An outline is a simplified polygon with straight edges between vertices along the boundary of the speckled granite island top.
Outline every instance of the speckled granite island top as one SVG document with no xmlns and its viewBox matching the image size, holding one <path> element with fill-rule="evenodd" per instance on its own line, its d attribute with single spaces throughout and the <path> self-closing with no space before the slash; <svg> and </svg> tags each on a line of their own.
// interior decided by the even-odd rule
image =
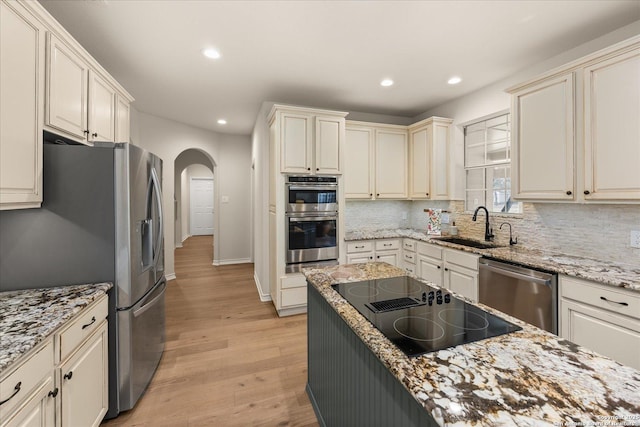
<svg viewBox="0 0 640 427">
<path fill-rule="evenodd" d="M 402 270 L 384 263 L 368 263 L 304 270 L 305 276 L 365 344 L 441 426 L 550 426 L 573 425 L 640 425 L 640 371 L 627 367 L 523 322 L 480 304 L 475 304 L 521 326 L 520 331 L 409 358 L 391 342 L 332 288 L 330 284 L 352 282 L 405 275 Z"/>
<path fill-rule="evenodd" d="M 348 232 L 345 236 L 345 241 L 354 241 L 389 238 L 410 238 L 460 250 L 474 253 L 499 260 L 521 264 L 531 267 L 594 281 L 613 286 L 640 292 L 640 267 L 636 265 L 616 263 L 575 256 L 568 254 L 547 253 L 541 250 L 530 249 L 520 245 L 509 246 L 486 249 L 479 249 L 441 241 L 435 236 L 430 236 L 423 232 L 410 229 L 384 229 L 386 230 Z"/>
<path fill-rule="evenodd" d="M 62 325 L 83 309 L 103 295 L 113 286 L 109 283 L 100 283 L 18 291 L 0 292 L 0 374 L 14 362 L 52 334 Z"/>
</svg>

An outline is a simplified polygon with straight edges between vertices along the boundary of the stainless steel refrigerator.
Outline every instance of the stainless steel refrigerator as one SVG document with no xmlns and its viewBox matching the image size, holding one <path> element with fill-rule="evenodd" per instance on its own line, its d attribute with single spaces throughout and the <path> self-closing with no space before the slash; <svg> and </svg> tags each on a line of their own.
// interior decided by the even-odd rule
<svg viewBox="0 0 640 427">
<path fill-rule="evenodd" d="M 148 386 L 160 361 L 165 346 L 165 300 L 166 281 L 164 275 L 162 192 L 161 186 L 162 162 L 160 158 L 136 146 L 128 144 L 99 143 L 92 147 L 50 143 L 43 145 L 43 208 L 18 211 L 1 211 L 0 216 L 0 290 L 7 290 L 59 286 L 106 281 L 114 282 L 114 287 L 109 296 L 109 381 L 110 403 L 107 418 L 115 417 L 118 413 L 132 408 Z M 56 135 L 46 134 L 44 140 L 61 141 Z"/>
</svg>

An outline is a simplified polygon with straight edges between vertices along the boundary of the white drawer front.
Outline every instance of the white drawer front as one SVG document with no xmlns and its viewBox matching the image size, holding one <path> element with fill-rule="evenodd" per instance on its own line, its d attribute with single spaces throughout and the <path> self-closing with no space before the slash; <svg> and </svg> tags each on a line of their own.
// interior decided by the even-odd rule
<svg viewBox="0 0 640 427">
<path fill-rule="evenodd" d="M 417 267 L 413 264 L 405 263 L 404 266 L 404 270 L 408 273 L 412 275 L 415 275 L 415 267 Z"/>
<path fill-rule="evenodd" d="M 307 288 L 305 287 L 303 288 L 296 288 L 286 289 L 281 291 L 281 304 L 283 308 L 288 308 L 293 306 L 306 305 L 307 301 Z"/>
<path fill-rule="evenodd" d="M 415 240 L 409 239 L 404 239 L 403 242 L 403 248 L 406 252 L 407 251 L 415 252 L 417 243 Z"/>
<path fill-rule="evenodd" d="M 0 407 L 0 420 L 5 420 L 11 411 L 25 398 L 30 395 L 35 388 L 44 380 L 53 373 L 54 363 L 53 341 L 50 337 L 44 346 L 25 361 L 12 373 L 3 379 L 0 383 L 0 401 L 9 400 Z"/>
<path fill-rule="evenodd" d="M 398 239 L 393 239 L 391 240 L 377 240 L 375 244 L 375 247 L 376 251 L 383 250 L 388 250 L 399 249 L 400 247 L 400 240 Z"/>
<path fill-rule="evenodd" d="M 300 274 L 288 276 L 281 278 L 281 288 L 283 289 L 303 287 L 306 289 L 306 279 L 304 275 Z"/>
<path fill-rule="evenodd" d="M 415 264 L 417 255 L 414 253 L 404 253 L 403 256 L 404 261 L 407 263 Z"/>
<path fill-rule="evenodd" d="M 57 336 L 59 340 L 60 361 L 64 360 L 71 352 L 101 324 L 103 320 L 107 318 L 108 312 L 108 300 L 107 295 L 104 295 L 90 308 L 81 313 L 61 332 Z"/>
<path fill-rule="evenodd" d="M 373 251 L 374 245 L 372 241 L 359 241 L 357 242 L 351 242 L 347 244 L 347 253 L 353 253 L 368 252 Z"/>
<path fill-rule="evenodd" d="M 631 291 L 625 292 L 624 290 L 572 277 L 564 276 L 560 276 L 560 291 L 562 297 L 588 304 L 596 307 L 622 314 L 638 319 L 640 319 L 640 294 L 636 295 Z"/>
<path fill-rule="evenodd" d="M 480 256 L 473 254 L 465 252 L 452 249 L 444 249 L 444 260 L 447 262 L 458 265 L 463 267 L 468 268 L 474 271 L 478 271 L 478 260 Z"/>
<path fill-rule="evenodd" d="M 419 242 L 417 246 L 417 250 L 419 255 L 423 255 L 432 258 L 440 260 L 442 259 L 442 254 L 443 248 L 439 246 L 427 243 Z"/>
</svg>

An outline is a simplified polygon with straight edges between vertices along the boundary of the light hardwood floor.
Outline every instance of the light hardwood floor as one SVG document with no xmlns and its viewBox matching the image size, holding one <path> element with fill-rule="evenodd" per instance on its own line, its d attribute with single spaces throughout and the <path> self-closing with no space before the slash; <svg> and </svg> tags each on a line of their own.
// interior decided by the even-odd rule
<svg viewBox="0 0 640 427">
<path fill-rule="evenodd" d="M 112 427 L 135 426 L 188 426 L 318 426 L 317 421 L 304 389 L 307 375 L 306 315 L 279 318 L 270 302 L 260 302 L 253 279 L 253 263 L 215 267 L 211 265 L 212 236 L 190 237 L 175 254 L 176 280 L 170 282 L 166 295 L 167 339 L 166 349 L 155 376 L 144 395 L 134 409 L 101 424 Z"/>
</svg>

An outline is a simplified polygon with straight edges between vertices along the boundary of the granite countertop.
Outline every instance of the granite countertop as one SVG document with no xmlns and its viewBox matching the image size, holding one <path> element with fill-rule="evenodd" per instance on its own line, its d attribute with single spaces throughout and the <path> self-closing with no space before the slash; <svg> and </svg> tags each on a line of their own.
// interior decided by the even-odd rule
<svg viewBox="0 0 640 427">
<path fill-rule="evenodd" d="M 367 231 L 346 232 L 345 241 L 355 241 L 388 238 L 409 238 L 469 252 L 496 259 L 520 264 L 535 268 L 594 281 L 613 286 L 640 292 L 640 267 L 636 265 L 609 262 L 566 254 L 550 253 L 540 250 L 529 249 L 520 245 L 507 246 L 487 249 L 480 249 L 451 243 L 438 240 L 437 236 L 431 236 L 423 232 L 410 229 L 388 229 L 376 231 Z"/>
<path fill-rule="evenodd" d="M 537 426 L 586 425 L 640 425 L 640 371 L 623 365 L 481 304 L 473 304 L 523 327 L 520 331 L 409 358 L 332 288 L 330 284 L 351 282 L 406 275 L 403 270 L 384 263 L 368 263 L 304 270 L 305 276 L 349 326 L 435 420 L 440 426 Z"/>
<path fill-rule="evenodd" d="M 62 325 L 106 292 L 112 287 L 112 283 L 100 283 L 18 291 L 0 292 L 0 374 L 13 363 L 51 335 Z"/>
</svg>

